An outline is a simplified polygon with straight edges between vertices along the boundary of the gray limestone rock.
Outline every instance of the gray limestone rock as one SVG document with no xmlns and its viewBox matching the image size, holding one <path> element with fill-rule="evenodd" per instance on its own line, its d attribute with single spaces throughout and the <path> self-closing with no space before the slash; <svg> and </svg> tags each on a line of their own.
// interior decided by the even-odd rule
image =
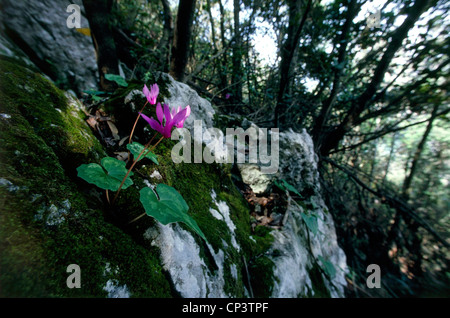
<svg viewBox="0 0 450 318">
<path fill-rule="evenodd" d="M 23 51 L 27 54 L 32 62 L 55 81 L 62 84 L 65 88 L 71 88 L 79 92 L 97 87 L 97 69 L 95 53 L 91 38 L 80 33 L 74 28 L 68 28 L 66 22 L 72 11 L 67 12 L 67 6 L 73 3 L 80 6 L 83 13 L 83 8 L 81 0 L 59 0 L 25 1 L 3 0 L 0 19 L 4 33 Z M 89 28 L 87 19 L 81 15 L 81 28 Z"/>
</svg>

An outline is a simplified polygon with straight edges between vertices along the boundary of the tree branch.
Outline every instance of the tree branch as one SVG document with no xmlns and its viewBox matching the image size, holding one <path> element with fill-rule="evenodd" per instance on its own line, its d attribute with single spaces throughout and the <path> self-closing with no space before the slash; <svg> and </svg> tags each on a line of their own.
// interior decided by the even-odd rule
<svg viewBox="0 0 450 318">
<path fill-rule="evenodd" d="M 419 226 L 420 226 L 428 232 L 438 241 L 448 248 L 450 245 L 445 239 L 441 237 L 439 233 L 413 210 L 407 203 L 389 193 L 393 191 L 386 191 L 382 189 L 375 190 L 368 186 L 351 171 L 347 168 L 338 164 L 333 160 L 325 157 L 321 159 L 328 163 L 337 168 L 345 173 L 364 189 L 376 196 L 380 198 L 383 203 L 387 203 L 389 206 L 393 208 L 401 214 L 405 214 L 415 220 Z"/>
</svg>

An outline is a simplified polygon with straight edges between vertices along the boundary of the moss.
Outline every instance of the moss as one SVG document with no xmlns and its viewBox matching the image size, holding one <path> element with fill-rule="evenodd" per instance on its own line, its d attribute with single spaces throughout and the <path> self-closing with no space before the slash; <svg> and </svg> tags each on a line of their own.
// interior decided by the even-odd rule
<svg viewBox="0 0 450 318">
<path fill-rule="evenodd" d="M 43 138 L 47 145 L 55 152 L 64 168 L 70 172 L 83 162 L 99 160 L 99 155 L 104 153 L 100 144 L 94 136 L 83 119 L 85 115 L 77 105 L 76 100 L 72 98 L 68 99 L 62 91 L 38 74 L 7 61 L 0 60 L 0 67 L 2 74 L 1 88 L 2 92 L 2 103 L 6 112 L 14 111 L 16 107 L 32 126 L 37 136 Z"/>
<path fill-rule="evenodd" d="M 127 235 L 111 224 L 104 223 L 101 214 L 93 212 L 88 218 L 70 220 L 54 234 L 54 240 L 49 242 L 48 248 L 52 247 L 53 257 L 62 268 L 69 262 L 80 265 L 82 272 L 82 286 L 80 290 L 74 289 L 69 291 L 70 296 L 105 296 L 104 286 L 109 278 L 117 279 L 121 285 L 127 285 L 133 297 L 171 297 L 170 288 L 159 263 L 158 251 L 154 249 L 147 249 L 135 243 L 131 237 Z M 64 280 L 67 274 L 61 271 L 54 274 L 53 280 L 58 281 Z M 111 269 L 118 268 L 118 272 L 111 276 L 104 272 L 107 263 Z M 66 258 L 62 257 L 67 247 L 72 247 Z M 62 295 L 68 293 L 64 287 L 60 291 Z"/>
<path fill-rule="evenodd" d="M 267 298 L 271 296 L 275 280 L 275 278 L 273 274 L 273 270 L 275 265 L 271 259 L 266 256 L 261 256 L 252 261 L 249 265 L 250 279 L 251 279 L 252 289 L 255 297 L 260 298 Z"/>
<path fill-rule="evenodd" d="M 7 213 L 11 211 L 17 212 L 23 210 L 23 205 L 16 201 L 4 188 L 0 188 L 0 286 L 2 286 L 0 293 L 1 297 L 26 297 L 33 296 L 38 297 L 47 295 L 46 286 L 41 283 L 45 281 L 45 275 L 43 259 L 44 250 L 41 244 L 42 239 L 38 230 L 26 225 L 22 218 L 20 213 Z"/>
<path fill-rule="evenodd" d="M 8 115 L 0 119 L 0 177 L 12 183 L 12 187 L 0 186 L 1 203 L 0 214 L 0 297 L 105 297 L 106 293 L 103 288 L 110 277 L 104 274 L 106 263 L 119 267 L 116 277 L 122 286 L 126 284 L 132 296 L 159 297 L 171 297 L 172 291 L 161 266 L 157 250 L 136 244 L 131 237 L 115 226 L 105 221 L 102 211 L 91 208 L 97 205 L 91 203 L 92 196 L 85 196 L 71 179 L 68 170 L 78 160 L 87 162 L 100 148 L 95 140 L 85 143 L 82 131 L 89 135 L 89 131 L 73 112 L 78 111 L 67 103 L 66 97 L 50 83 L 38 75 L 11 63 L 0 61 L 2 84 L 0 92 L 0 113 Z M 67 265 L 75 263 L 81 267 L 81 289 L 70 289 L 66 287 Z M 61 207 L 65 201 L 70 203 L 61 225 L 52 225 L 46 221 L 50 211 L 49 207 Z M 70 158 L 75 161 L 64 161 Z"/>
</svg>

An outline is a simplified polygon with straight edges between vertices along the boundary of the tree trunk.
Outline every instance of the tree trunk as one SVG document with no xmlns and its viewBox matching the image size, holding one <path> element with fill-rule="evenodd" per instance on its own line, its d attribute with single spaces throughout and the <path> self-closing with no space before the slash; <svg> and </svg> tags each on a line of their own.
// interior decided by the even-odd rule
<svg viewBox="0 0 450 318">
<path fill-rule="evenodd" d="M 234 40 L 232 60 L 233 69 L 232 76 L 232 86 L 233 98 L 235 101 L 235 103 L 240 103 L 242 100 L 242 79 L 243 75 L 242 70 L 242 45 L 240 25 L 240 0 L 234 0 L 233 4 L 234 6 Z"/>
<path fill-rule="evenodd" d="M 83 3 L 88 21 L 90 26 L 92 37 L 97 56 L 97 63 L 99 74 L 100 86 L 102 90 L 109 91 L 113 90 L 117 87 L 115 83 L 105 79 L 105 74 L 119 74 L 118 61 L 115 43 L 109 20 L 111 4 L 108 0 L 83 0 Z"/>
<path fill-rule="evenodd" d="M 176 25 L 173 42 L 171 58 L 170 73 L 176 80 L 183 81 L 185 75 L 185 71 L 188 60 L 191 35 L 196 1 L 194 0 L 180 0 L 178 10 L 176 21 Z"/>
<path fill-rule="evenodd" d="M 434 107 L 426 129 L 422 138 L 418 145 L 412 160 L 411 168 L 409 173 L 406 177 L 403 184 L 402 189 L 402 196 L 406 199 L 408 199 L 410 195 L 410 190 L 412 181 L 416 171 L 417 167 L 419 161 L 428 137 L 432 129 L 433 123 L 437 116 L 437 112 L 440 104 L 436 104 Z"/>
<path fill-rule="evenodd" d="M 281 50 L 280 75 L 280 81 L 277 102 L 275 109 L 274 126 L 279 127 L 280 110 L 286 106 L 285 95 L 290 78 L 291 64 L 297 47 L 299 42 L 301 32 L 306 21 L 307 16 L 311 8 L 312 0 L 308 0 L 307 6 L 303 14 L 301 21 L 299 21 L 301 5 L 302 0 L 291 0 L 288 2 L 289 6 L 289 22 L 287 39 L 283 45 Z"/>
<path fill-rule="evenodd" d="M 216 54 L 218 50 L 217 48 L 216 41 L 216 37 L 215 30 L 214 21 L 211 8 L 211 0 L 207 0 L 207 9 L 210 21 L 211 35 L 211 40 L 213 49 L 213 53 Z"/>
<path fill-rule="evenodd" d="M 392 138 L 390 150 L 386 165 L 384 176 L 383 176 L 381 184 L 384 186 L 389 170 L 391 161 L 393 156 L 397 134 L 395 131 Z"/>
<path fill-rule="evenodd" d="M 163 67 L 163 71 L 167 73 L 169 71 L 170 59 L 170 47 L 173 40 L 173 19 L 171 10 L 170 5 L 168 0 L 161 0 L 163 7 L 163 14 L 164 24 L 163 35 L 160 42 L 159 46 L 160 54 L 160 60 Z"/>
<path fill-rule="evenodd" d="M 374 72 L 371 82 L 367 85 L 366 89 L 352 105 L 342 123 L 333 131 L 326 133 L 320 151 L 323 156 L 327 156 L 331 150 L 336 148 L 347 132 L 350 131 L 354 124 L 359 118 L 363 111 L 367 108 L 384 78 L 384 76 L 395 54 L 401 46 L 403 41 L 407 36 L 409 30 L 414 26 L 415 22 L 419 19 L 420 15 L 430 7 L 429 1 L 425 0 L 417 0 L 412 7 L 408 8 L 408 15 L 402 25 L 395 30 L 391 37 L 391 41 L 388 45 L 383 55 Z"/>
<path fill-rule="evenodd" d="M 341 77 L 344 68 L 346 53 L 350 30 L 353 24 L 353 20 L 357 13 L 356 7 L 357 1 L 355 0 L 351 0 L 348 5 L 347 13 L 345 22 L 338 40 L 339 46 L 336 66 L 334 67 L 333 71 L 334 75 L 333 80 L 332 90 L 329 97 L 323 102 L 320 114 L 316 120 L 315 123 L 312 134 L 316 150 L 319 150 L 321 145 L 321 138 L 323 135 L 323 128 L 329 117 L 331 110 L 333 107 L 340 89 L 341 83 Z"/>
<path fill-rule="evenodd" d="M 227 69 L 228 61 L 227 56 L 227 52 L 225 51 L 221 59 L 221 68 L 219 71 L 219 75 L 221 83 L 220 88 L 221 91 L 224 91 L 224 94 L 227 93 L 225 90 L 228 85 Z M 221 18 L 220 16 L 220 29 L 221 35 L 220 33 L 222 49 L 228 46 L 226 42 L 225 35 L 226 30 L 225 29 L 225 13 L 224 8 L 222 2 L 222 0 L 218 0 Z"/>
</svg>

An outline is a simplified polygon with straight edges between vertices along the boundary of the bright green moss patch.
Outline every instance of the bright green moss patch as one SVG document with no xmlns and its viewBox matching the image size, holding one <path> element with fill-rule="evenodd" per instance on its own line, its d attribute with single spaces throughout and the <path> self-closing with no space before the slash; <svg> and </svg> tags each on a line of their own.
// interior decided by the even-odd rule
<svg viewBox="0 0 450 318">
<path fill-rule="evenodd" d="M 6 113 L 17 110 L 31 125 L 36 134 L 42 138 L 58 157 L 64 168 L 71 170 L 85 161 L 97 161 L 104 153 L 100 144 L 84 120 L 85 116 L 81 109 L 78 101 L 70 96 L 68 97 L 51 83 L 40 75 L 32 72 L 27 69 L 6 61 L 0 60 L 2 100 L 2 104 Z"/>
<path fill-rule="evenodd" d="M 43 260 L 44 250 L 41 244 L 42 238 L 38 230 L 34 228 L 27 226 L 27 222 L 22 219 L 20 211 L 24 208 L 19 199 L 17 202 L 14 197 L 4 188 L 0 186 L 0 286 L 2 286 L 0 293 L 1 297 L 26 297 L 33 296 L 38 297 L 47 295 L 46 284 L 42 284 L 45 280 L 45 273 Z"/>
</svg>

